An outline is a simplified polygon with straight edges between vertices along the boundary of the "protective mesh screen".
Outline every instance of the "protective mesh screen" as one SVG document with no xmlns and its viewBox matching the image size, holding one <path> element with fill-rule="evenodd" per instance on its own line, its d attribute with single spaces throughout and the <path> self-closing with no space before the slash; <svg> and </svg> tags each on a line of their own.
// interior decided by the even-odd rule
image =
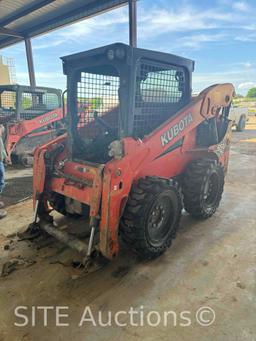
<svg viewBox="0 0 256 341">
<path fill-rule="evenodd" d="M 60 106 L 59 102 L 59 98 L 57 94 L 48 92 L 22 92 L 21 99 L 21 108 L 20 118 L 23 119 L 27 120 L 32 119 L 47 112 L 55 109 L 59 107 Z"/>
<path fill-rule="evenodd" d="M 81 72 L 81 81 L 77 83 L 77 126 L 79 129 L 79 136 L 86 138 L 91 138 L 101 132 L 101 125 L 97 123 L 97 119 L 95 120 L 96 116 L 100 118 L 103 117 L 104 122 L 114 130 L 118 127 L 119 96 L 118 98 L 119 82 L 119 76 L 97 74 L 93 73 Z"/>
<path fill-rule="evenodd" d="M 184 70 L 180 68 L 163 64 L 163 65 L 143 60 L 137 71 L 136 82 L 135 108 L 134 117 L 134 136 L 141 137 L 151 132 L 162 123 L 174 114 L 181 106 L 183 95 L 185 91 L 185 77 Z"/>
<path fill-rule="evenodd" d="M 12 91 L 3 91 L 0 95 L 0 124 L 6 123 L 7 122 L 14 118 L 15 118 L 16 108 L 16 93 Z"/>
</svg>

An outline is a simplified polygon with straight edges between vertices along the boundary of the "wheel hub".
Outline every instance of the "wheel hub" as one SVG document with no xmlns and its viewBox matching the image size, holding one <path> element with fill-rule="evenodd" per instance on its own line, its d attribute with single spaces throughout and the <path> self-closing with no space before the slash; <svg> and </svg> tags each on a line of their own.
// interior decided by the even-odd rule
<svg viewBox="0 0 256 341">
<path fill-rule="evenodd" d="M 165 210 L 163 206 L 164 205 L 157 205 L 153 211 L 152 210 L 151 219 L 150 221 L 153 225 L 153 227 L 158 228 L 160 228 L 162 223 L 164 219 Z"/>
<path fill-rule="evenodd" d="M 153 206 L 151 209 L 149 216 L 148 223 L 148 232 L 151 240 L 155 242 L 156 243 L 167 235 L 172 227 L 172 221 L 174 218 L 173 207 L 171 201 L 166 197 L 167 198 L 163 197 L 157 201 Z"/>
</svg>

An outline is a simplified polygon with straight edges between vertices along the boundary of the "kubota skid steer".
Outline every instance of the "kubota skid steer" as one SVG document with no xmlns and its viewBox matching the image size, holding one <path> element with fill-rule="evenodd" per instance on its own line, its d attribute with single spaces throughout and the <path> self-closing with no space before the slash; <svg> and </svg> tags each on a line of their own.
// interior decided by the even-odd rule
<svg viewBox="0 0 256 341">
<path fill-rule="evenodd" d="M 34 197 L 35 219 L 29 230 L 43 230 L 89 257 L 96 247 L 104 257 L 112 259 L 118 255 L 120 237 L 142 256 L 148 258 L 159 256 L 170 246 L 179 225 L 183 205 L 192 216 L 205 219 L 210 217 L 216 211 L 221 199 L 228 162 L 230 141 L 231 124 L 228 118 L 229 108 L 234 92 L 233 84 L 213 85 L 203 91 L 195 98 L 191 99 L 191 81 L 194 62 L 174 55 L 136 48 L 118 43 L 62 58 L 64 71 L 67 76 L 67 107 L 68 133 L 36 149 L 34 163 Z M 69 236 L 66 232 L 57 228 L 50 214 L 53 209 L 65 214 L 77 214 L 89 218 L 91 232 L 88 244 Z M 94 238 L 95 233 L 99 233 L 99 245 L 95 245 Z"/>
<path fill-rule="evenodd" d="M 57 124 L 61 124 L 63 118 L 61 94 L 61 90 L 43 87 L 34 87 L 19 85 L 0 85 L 0 124 L 5 125 L 5 132 L 4 141 L 7 154 L 7 164 L 20 163 L 25 166 L 32 165 L 34 149 L 38 146 L 44 144 L 57 136 L 56 133 Z"/>
</svg>

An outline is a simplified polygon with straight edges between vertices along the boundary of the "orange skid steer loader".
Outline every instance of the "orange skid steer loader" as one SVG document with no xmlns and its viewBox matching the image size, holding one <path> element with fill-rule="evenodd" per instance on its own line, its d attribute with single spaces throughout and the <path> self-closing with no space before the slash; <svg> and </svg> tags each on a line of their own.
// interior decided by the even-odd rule
<svg viewBox="0 0 256 341">
<path fill-rule="evenodd" d="M 34 87 L 19 85 L 0 85 L 0 124 L 3 124 L 5 128 L 4 142 L 7 154 L 7 163 L 10 164 L 20 163 L 26 166 L 32 165 L 33 161 L 33 152 L 37 146 L 42 145 L 56 137 L 57 127 L 62 125 L 63 114 L 62 107 L 61 90 L 43 87 Z"/>
<path fill-rule="evenodd" d="M 34 200 L 35 216 L 34 223 L 29 227 L 30 231 L 45 231 L 80 252 L 86 261 L 96 248 L 105 258 L 112 259 L 117 257 L 120 247 L 120 238 L 144 258 L 158 257 L 170 246 L 179 226 L 182 208 L 195 217 L 205 219 L 211 217 L 219 206 L 223 190 L 229 155 L 231 124 L 228 118 L 229 110 L 234 91 L 233 85 L 228 83 L 213 85 L 204 90 L 195 98 L 191 98 L 193 61 L 170 54 L 131 47 L 120 43 L 111 45 L 68 56 L 62 58 L 64 71 L 67 76 L 67 133 L 36 149 L 34 161 Z M 59 229 L 54 224 L 51 213 L 53 209 L 64 215 L 78 215 L 90 220 L 90 237 L 88 242 L 72 237 L 65 231 Z M 95 234 L 99 235 L 99 244 L 95 243 Z"/>
</svg>

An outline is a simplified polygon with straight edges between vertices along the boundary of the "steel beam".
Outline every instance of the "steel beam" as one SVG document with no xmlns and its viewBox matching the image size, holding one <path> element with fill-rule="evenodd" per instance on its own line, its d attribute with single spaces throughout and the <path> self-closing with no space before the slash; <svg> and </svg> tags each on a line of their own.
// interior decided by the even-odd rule
<svg viewBox="0 0 256 341">
<path fill-rule="evenodd" d="M 4 27 L 0 27 L 0 35 L 11 36 L 20 38 L 24 38 L 21 33 L 19 33 L 15 31 L 8 29 Z"/>
<path fill-rule="evenodd" d="M 70 5 L 71 9 L 68 11 L 55 11 L 54 17 L 48 20 L 43 16 L 43 23 L 38 24 L 34 25 L 36 23 L 30 25 L 26 30 L 22 28 L 22 35 L 31 38 L 43 33 L 52 31 L 54 29 L 59 28 L 78 21 L 84 19 L 94 16 L 119 7 L 127 4 L 129 0 L 114 0 L 113 5 L 110 5 L 110 0 L 93 0 L 88 1 L 77 1 L 77 3 L 83 3 L 78 9 L 76 5 L 74 10 L 72 9 L 72 5 Z M 26 15 L 32 14 L 33 19 L 33 12 L 40 9 L 41 6 L 45 6 L 57 0 L 41 0 L 33 1 L 33 4 L 25 7 L 22 11 L 16 11 L 1 21 L 0 22 L 0 27 L 6 26 L 8 23 L 13 22 L 21 18 L 26 18 Z M 16 37 L 8 37 L 10 38 L 0 39 L 0 47 L 1 49 L 9 46 L 21 41 L 23 39 Z M 94 4 L 99 2 L 99 6 Z M 59 16 L 56 15 L 60 12 Z"/>
<path fill-rule="evenodd" d="M 23 7 L 25 8 L 20 10 L 22 11 L 17 11 L 17 13 L 12 14 L 5 19 L 1 21 L 0 20 L 0 25 L 3 26 L 5 26 L 31 13 L 55 1 L 56 0 L 44 0 L 40 1 L 37 1 L 31 5 L 27 6 L 23 6 L 22 9 Z"/>
<path fill-rule="evenodd" d="M 82 19 L 87 19 L 117 8 L 125 4 L 131 0 L 123 0 L 120 4 L 119 2 L 115 5 L 110 8 L 108 6 L 109 0 L 100 0 L 100 8 L 95 12 L 95 6 L 94 2 L 90 1 L 90 2 L 78 8 L 69 11 L 69 12 L 53 18 L 48 21 L 44 22 L 43 25 L 41 24 L 31 27 L 23 33 L 31 37 L 45 32 L 44 29 L 42 32 L 42 27 L 50 27 L 46 32 L 49 32 L 56 28 L 60 28 L 72 23 L 78 22 Z M 71 20 L 70 22 L 70 18 L 74 18 Z"/>
<path fill-rule="evenodd" d="M 137 47 L 137 0 L 129 0 L 129 42 L 130 46 L 135 47 Z"/>
<path fill-rule="evenodd" d="M 34 68 L 33 56 L 32 51 L 32 47 L 30 38 L 26 38 L 25 41 L 26 53 L 29 76 L 30 84 L 33 87 L 37 86 L 36 85 L 35 73 Z"/>
</svg>

